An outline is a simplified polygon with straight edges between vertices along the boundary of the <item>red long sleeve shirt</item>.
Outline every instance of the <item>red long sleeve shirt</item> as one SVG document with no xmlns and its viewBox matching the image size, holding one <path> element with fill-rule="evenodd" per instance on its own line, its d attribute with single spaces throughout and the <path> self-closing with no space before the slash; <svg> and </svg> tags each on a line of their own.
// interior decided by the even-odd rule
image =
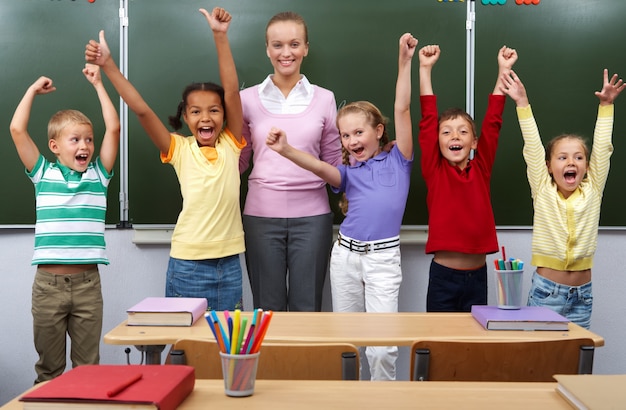
<svg viewBox="0 0 626 410">
<path fill-rule="evenodd" d="M 490 254 L 498 251 L 498 246 L 490 190 L 490 180 L 495 157 L 506 96 L 490 94 L 486 113 L 483 121 L 475 157 L 463 170 L 450 164 L 441 154 L 438 141 L 438 113 L 435 95 L 420 96 L 422 116 L 420 123 L 419 143 L 421 148 L 421 166 L 427 189 L 427 206 L 429 214 L 428 229 L 428 238 L 425 251 L 430 254 L 439 251 L 448 251 L 475 254 Z"/>
</svg>

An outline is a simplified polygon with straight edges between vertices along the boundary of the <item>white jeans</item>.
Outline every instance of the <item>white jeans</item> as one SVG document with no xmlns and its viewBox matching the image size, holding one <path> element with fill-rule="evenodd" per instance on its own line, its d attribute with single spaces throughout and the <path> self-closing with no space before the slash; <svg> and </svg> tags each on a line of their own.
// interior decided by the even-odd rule
<svg viewBox="0 0 626 410">
<path fill-rule="evenodd" d="M 397 312 L 399 288 L 402 280 L 400 247 L 367 253 L 355 253 L 335 243 L 332 250 L 330 261 L 330 275 L 333 311 L 340 312 Z M 396 380 L 396 362 L 398 355 L 398 346 L 377 346 L 367 347 L 365 351 L 370 367 L 371 380 Z"/>
</svg>

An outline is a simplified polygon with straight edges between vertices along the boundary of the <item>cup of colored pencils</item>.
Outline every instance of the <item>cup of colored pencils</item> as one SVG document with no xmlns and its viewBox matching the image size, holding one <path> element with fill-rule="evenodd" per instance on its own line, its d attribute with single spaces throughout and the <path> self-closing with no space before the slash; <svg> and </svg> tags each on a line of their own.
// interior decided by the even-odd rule
<svg viewBox="0 0 626 410">
<path fill-rule="evenodd" d="M 239 397 L 253 395 L 254 387 L 261 345 L 272 317 L 273 312 L 255 308 L 251 318 L 243 317 L 240 310 L 235 310 L 234 312 L 224 311 L 222 320 L 215 311 L 211 311 L 206 318 L 219 347 L 226 395 Z"/>
<path fill-rule="evenodd" d="M 523 281 L 524 263 L 520 259 L 512 258 L 507 259 L 505 249 L 503 245 L 502 250 L 502 258 L 494 261 L 496 277 L 497 301 L 498 308 L 503 309 L 520 309 L 522 304 L 522 291 Z"/>
</svg>

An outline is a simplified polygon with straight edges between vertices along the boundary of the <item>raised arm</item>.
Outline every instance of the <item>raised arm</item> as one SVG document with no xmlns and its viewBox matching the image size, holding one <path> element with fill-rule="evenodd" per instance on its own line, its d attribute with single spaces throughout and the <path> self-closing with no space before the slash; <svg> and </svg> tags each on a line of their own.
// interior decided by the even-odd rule
<svg viewBox="0 0 626 410">
<path fill-rule="evenodd" d="M 102 29 L 99 34 L 99 43 L 91 39 L 86 47 L 85 58 L 87 62 L 100 66 L 111 82 L 119 94 L 130 108 L 136 115 L 143 128 L 162 154 L 168 155 L 171 140 L 170 133 L 166 127 L 143 99 L 139 93 L 135 88 L 123 75 L 118 68 L 112 57 L 108 46 L 105 39 L 104 31 Z"/>
<path fill-rule="evenodd" d="M 511 69 L 510 73 L 501 75 L 502 84 L 501 90 L 504 94 L 509 95 L 516 103 L 517 108 L 516 110 L 521 131 L 524 142 L 523 151 L 524 159 L 527 165 L 527 176 L 533 199 L 544 184 L 551 180 L 545 160 L 545 150 L 541 140 L 538 128 L 530 106 L 527 94 L 524 85 L 515 72 Z"/>
<path fill-rule="evenodd" d="M 603 75 L 603 87 L 600 91 L 596 91 L 595 95 L 599 98 L 601 106 L 613 104 L 615 100 L 623 90 L 626 85 L 621 78 L 619 78 L 617 74 L 613 74 L 613 75 L 609 81 L 608 70 L 604 68 Z"/>
<path fill-rule="evenodd" d="M 410 113 L 411 91 L 411 64 L 418 42 L 410 33 L 404 33 L 399 40 L 399 50 L 398 75 L 396 85 L 396 91 L 394 107 L 394 117 L 396 137 L 396 143 L 399 150 L 406 159 L 411 159 L 413 155 L 413 141 L 411 117 Z"/>
<path fill-rule="evenodd" d="M 240 142 L 242 141 L 243 115 L 242 106 L 239 91 L 238 77 L 234 60 L 227 35 L 227 30 L 233 17 L 227 11 L 219 7 L 215 7 L 210 14 L 206 9 L 200 9 L 200 11 L 206 18 L 212 30 L 217 52 L 221 84 L 224 89 L 224 95 L 226 108 L 226 125 L 233 134 Z"/>
<path fill-rule="evenodd" d="M 270 131 L 266 140 L 266 144 L 273 150 L 302 168 L 312 172 L 329 184 L 334 187 L 339 187 L 341 183 L 341 176 L 339 170 L 334 166 L 313 156 L 308 153 L 299 150 L 288 144 L 286 134 L 283 130 L 274 127 Z"/>
<path fill-rule="evenodd" d="M 500 93 L 508 95 L 515 102 L 517 107 L 520 108 L 527 107 L 529 103 L 528 97 L 525 88 L 523 84 L 517 75 L 512 69 L 507 73 L 502 74 L 499 82 L 500 84 Z"/>
<path fill-rule="evenodd" d="M 613 151 L 612 139 L 614 120 L 614 101 L 623 90 L 625 86 L 623 80 L 619 78 L 617 74 L 613 74 L 609 79 L 608 69 L 603 69 L 603 85 L 601 91 L 596 91 L 595 94 L 599 99 L 599 105 L 596 122 L 594 127 L 593 142 L 593 146 L 590 154 L 587 175 L 588 179 L 593 182 L 599 191 L 602 192 L 606 184 L 609 172 L 609 161 Z"/>
<path fill-rule="evenodd" d="M 32 171 L 40 155 L 40 151 L 28 133 L 28 124 L 33 102 L 36 95 L 50 93 L 56 90 L 51 79 L 42 76 L 35 81 L 27 90 L 17 107 L 14 113 L 10 126 L 10 132 L 20 159 L 27 170 Z"/>
<path fill-rule="evenodd" d="M 502 90 L 502 76 L 510 73 L 513 66 L 517 60 L 518 56 L 516 50 L 505 46 L 504 46 L 499 50 L 497 59 L 498 63 L 498 73 L 496 83 L 494 87 L 493 94 L 498 95 L 503 95 L 504 93 Z"/>
<path fill-rule="evenodd" d="M 438 45 L 428 45 L 421 48 L 419 52 L 419 58 L 420 64 L 419 73 L 420 95 L 433 95 L 434 93 L 432 83 L 432 68 L 440 56 L 441 52 Z"/>
<path fill-rule="evenodd" d="M 100 103 L 105 127 L 105 131 L 100 150 L 100 159 L 102 164 L 109 173 L 113 170 L 119 148 L 120 130 L 120 123 L 118 114 L 102 82 L 100 72 L 100 67 L 92 64 L 86 64 L 83 73 L 88 81 L 93 85 L 97 93 Z"/>
</svg>

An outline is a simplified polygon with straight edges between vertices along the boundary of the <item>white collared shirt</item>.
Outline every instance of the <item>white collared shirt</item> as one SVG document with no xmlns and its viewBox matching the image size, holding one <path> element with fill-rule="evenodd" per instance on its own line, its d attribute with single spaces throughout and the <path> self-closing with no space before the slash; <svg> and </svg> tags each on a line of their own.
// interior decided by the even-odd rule
<svg viewBox="0 0 626 410">
<path fill-rule="evenodd" d="M 259 97 L 264 108 L 274 114 L 297 114 L 303 112 L 309 105 L 313 98 L 314 88 L 310 83 L 307 78 L 303 75 L 290 92 L 286 99 L 281 91 L 273 82 L 271 73 L 258 87 L 259 93 Z"/>
</svg>

